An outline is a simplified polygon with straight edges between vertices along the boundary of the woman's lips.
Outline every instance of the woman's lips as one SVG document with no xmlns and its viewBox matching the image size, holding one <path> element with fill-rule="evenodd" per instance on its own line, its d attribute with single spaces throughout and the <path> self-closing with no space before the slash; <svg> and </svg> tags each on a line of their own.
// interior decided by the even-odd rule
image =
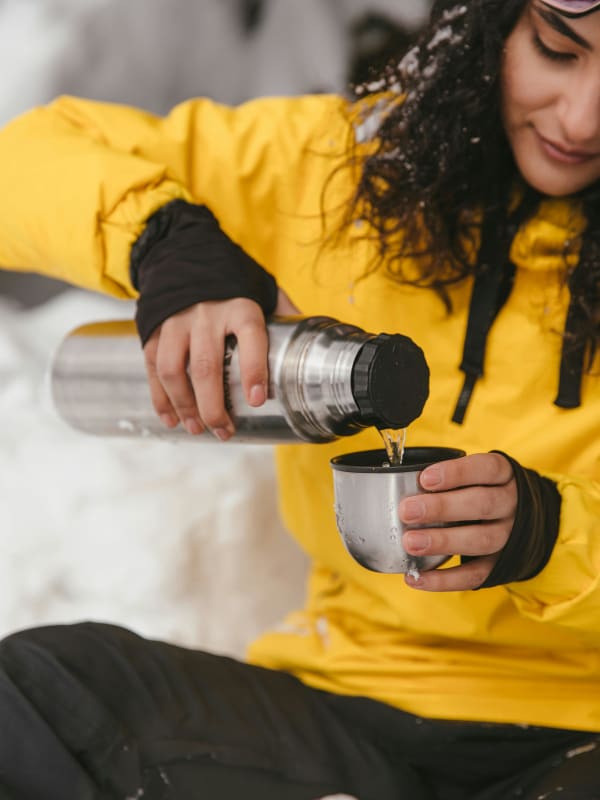
<svg viewBox="0 0 600 800">
<path fill-rule="evenodd" d="M 576 165 L 588 162 L 599 156 L 598 153 L 570 150 L 545 138 L 538 133 L 537 135 L 543 150 L 551 159 L 565 164 Z"/>
</svg>

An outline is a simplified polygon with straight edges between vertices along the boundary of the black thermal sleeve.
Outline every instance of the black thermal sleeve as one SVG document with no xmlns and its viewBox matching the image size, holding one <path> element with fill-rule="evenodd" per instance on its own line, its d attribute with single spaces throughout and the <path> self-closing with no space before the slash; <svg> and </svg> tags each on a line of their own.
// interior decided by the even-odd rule
<svg viewBox="0 0 600 800">
<path fill-rule="evenodd" d="M 529 579 L 541 572 L 551 556 L 559 531 L 561 503 L 561 496 L 554 482 L 541 476 L 533 470 L 523 468 L 520 464 L 506 454 L 495 450 L 511 463 L 518 490 L 518 501 L 514 524 L 508 541 L 492 571 L 480 588 L 486 588 Z"/>
<path fill-rule="evenodd" d="M 243 297 L 257 301 L 266 317 L 274 312 L 277 301 L 277 286 L 274 278 L 227 236 L 210 210 L 205 206 L 191 204 L 183 200 L 174 200 L 161 208 L 148 219 L 145 229 L 133 247 L 131 255 L 131 281 L 139 293 L 136 315 L 136 323 L 141 340 L 144 345 L 153 331 L 172 315 L 202 301 L 221 300 Z"/>
</svg>

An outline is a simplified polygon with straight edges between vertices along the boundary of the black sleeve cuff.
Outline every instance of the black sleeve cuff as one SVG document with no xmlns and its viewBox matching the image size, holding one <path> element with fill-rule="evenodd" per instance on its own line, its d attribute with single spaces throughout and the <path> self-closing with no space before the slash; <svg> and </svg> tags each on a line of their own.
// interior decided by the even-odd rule
<svg viewBox="0 0 600 800">
<path fill-rule="evenodd" d="M 518 501 L 514 524 L 509 539 L 492 571 L 480 588 L 485 588 L 533 578 L 545 567 L 552 553 L 558 536 L 560 520 L 561 496 L 554 482 L 541 476 L 533 470 L 523 468 L 520 464 L 503 452 L 493 450 L 504 457 L 511 463 L 517 485 Z"/>
<path fill-rule="evenodd" d="M 210 210 L 204 206 L 190 204 L 183 200 L 173 200 L 150 217 L 142 234 L 132 248 L 131 259 L 131 281 L 140 294 L 137 304 L 136 323 L 141 340 L 144 345 L 153 331 L 172 315 L 199 302 L 244 297 L 258 302 L 266 317 L 272 314 L 277 304 L 277 285 L 274 278 L 227 236 Z"/>
</svg>

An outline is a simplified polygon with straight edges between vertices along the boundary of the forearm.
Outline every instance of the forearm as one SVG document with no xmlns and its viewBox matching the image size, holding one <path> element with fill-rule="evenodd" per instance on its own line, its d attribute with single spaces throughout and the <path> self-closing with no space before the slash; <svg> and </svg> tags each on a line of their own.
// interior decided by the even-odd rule
<svg viewBox="0 0 600 800">
<path fill-rule="evenodd" d="M 323 187 L 327 183 L 330 206 L 337 209 L 354 188 L 348 172 L 339 173 L 334 187 L 327 180 L 347 159 L 347 142 L 351 132 L 344 99 L 318 96 L 290 99 L 263 98 L 232 109 L 205 99 L 193 99 L 177 107 L 164 119 L 138 109 L 66 97 L 21 116 L 0 131 L 0 173 L 7 189 L 0 200 L 0 266 L 40 272 L 91 288 L 123 296 L 136 295 L 129 276 L 130 249 L 143 231 L 147 219 L 158 209 L 177 197 L 207 206 L 215 214 L 225 233 L 255 260 L 274 273 L 283 257 L 281 250 L 292 234 L 282 240 L 281 227 L 289 231 L 293 220 L 293 244 L 317 241 L 321 235 Z"/>
<path fill-rule="evenodd" d="M 595 632 L 596 637 L 598 629 L 597 621 L 600 617 L 600 485 L 597 481 L 569 476 L 550 475 L 561 495 L 561 517 L 557 540 L 547 564 L 539 574 L 524 582 L 510 584 L 507 589 L 522 614 L 538 621 L 550 621 L 585 632 Z"/>
<path fill-rule="evenodd" d="M 187 196 L 185 188 L 169 177 L 163 166 L 108 146 L 92 129 L 79 127 L 54 108 L 38 108 L 12 122 L 0 131 L 0 171 L 6 191 L 0 193 L 0 263 L 4 268 L 37 272 L 85 287 L 123 297 L 135 296 L 129 273 L 130 248 L 142 232 L 146 220 L 156 209 L 174 198 Z"/>
<path fill-rule="evenodd" d="M 508 541 L 499 556 L 489 576 L 480 588 L 487 588 L 530 579 L 541 572 L 551 557 L 558 536 L 562 498 L 554 481 L 544 477 L 535 471 L 525 468 L 507 454 L 501 453 L 510 462 L 517 488 L 517 504 L 514 520 Z"/>
</svg>

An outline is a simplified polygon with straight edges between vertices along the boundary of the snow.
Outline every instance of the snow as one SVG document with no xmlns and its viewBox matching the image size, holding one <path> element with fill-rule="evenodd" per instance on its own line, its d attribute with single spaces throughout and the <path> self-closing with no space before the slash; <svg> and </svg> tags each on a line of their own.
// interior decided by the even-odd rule
<svg viewBox="0 0 600 800">
<path fill-rule="evenodd" d="M 35 309 L 23 310 L 5 300 L 0 302 L 0 413 L 4 420 L 0 465 L 0 636 L 18 628 L 47 623 L 94 619 L 126 625 L 141 634 L 238 655 L 255 635 L 302 601 L 305 560 L 286 533 L 278 517 L 271 449 L 267 447 L 198 442 L 180 443 L 142 439 L 110 439 L 91 437 L 69 429 L 56 415 L 50 396 L 47 365 L 65 333 L 84 321 L 132 316 L 130 304 L 71 290 Z"/>
<path fill-rule="evenodd" d="M 334 795 L 330 795 L 326 797 L 321 798 L 321 800 L 358 800 L 357 798 L 345 794 L 341 795 L 342 794 L 338 794 Z"/>
</svg>

